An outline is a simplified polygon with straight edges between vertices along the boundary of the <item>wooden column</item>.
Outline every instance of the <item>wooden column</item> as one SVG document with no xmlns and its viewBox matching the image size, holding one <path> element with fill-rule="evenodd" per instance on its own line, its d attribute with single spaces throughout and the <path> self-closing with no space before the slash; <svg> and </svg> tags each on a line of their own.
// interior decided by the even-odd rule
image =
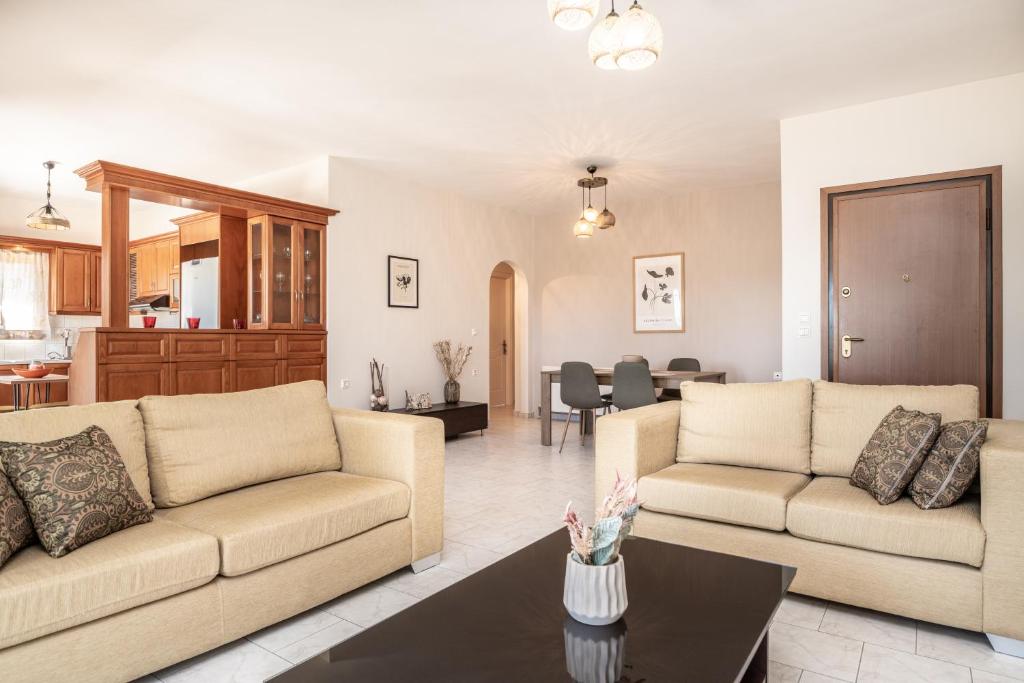
<svg viewBox="0 0 1024 683">
<path fill-rule="evenodd" d="M 101 278 L 102 326 L 113 328 L 128 328 L 129 278 L 128 248 L 129 234 L 129 191 L 126 187 L 102 183 L 102 273 Z"/>
</svg>

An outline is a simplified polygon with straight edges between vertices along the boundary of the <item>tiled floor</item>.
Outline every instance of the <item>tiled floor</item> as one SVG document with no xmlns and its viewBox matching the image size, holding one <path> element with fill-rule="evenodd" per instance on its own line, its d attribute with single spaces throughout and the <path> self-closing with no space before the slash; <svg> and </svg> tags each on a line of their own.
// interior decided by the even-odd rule
<svg viewBox="0 0 1024 683">
<path fill-rule="evenodd" d="M 244 682 L 264 680 L 316 654 L 558 528 L 566 502 L 572 499 L 582 512 L 592 508 L 593 443 L 581 449 L 572 430 L 563 453 L 539 445 L 539 421 L 497 415 L 485 437 L 470 435 L 446 443 L 445 543 L 441 565 L 417 575 L 406 569 L 308 612 L 145 679 L 172 682 Z M 792 595 L 782 605 L 770 632 L 771 683 L 832 683 L 839 681 L 882 683 L 1004 683 L 1024 680 L 1024 660 L 994 653 L 981 635 Z"/>
</svg>

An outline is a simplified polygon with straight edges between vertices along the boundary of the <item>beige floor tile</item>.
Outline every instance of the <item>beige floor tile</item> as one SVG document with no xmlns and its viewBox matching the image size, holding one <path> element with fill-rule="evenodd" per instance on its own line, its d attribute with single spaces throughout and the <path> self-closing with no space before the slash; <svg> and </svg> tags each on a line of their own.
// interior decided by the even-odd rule
<svg viewBox="0 0 1024 683">
<path fill-rule="evenodd" d="M 786 665 L 835 677 L 851 683 L 856 680 L 861 652 L 863 646 L 861 642 L 776 621 L 771 628 L 769 634 L 769 659 Z"/>
<path fill-rule="evenodd" d="M 802 671 L 800 669 L 769 660 L 768 676 L 767 683 L 797 683 L 800 679 Z"/>
<path fill-rule="evenodd" d="M 275 653 L 287 646 L 340 621 L 338 617 L 318 609 L 314 609 L 302 614 L 269 627 L 250 635 L 247 639 L 263 648 Z"/>
<path fill-rule="evenodd" d="M 280 656 L 295 664 L 300 663 L 323 652 L 328 649 L 362 631 L 362 627 L 340 619 L 339 622 L 288 646 L 280 651 Z"/>
<path fill-rule="evenodd" d="M 1024 659 L 998 653 L 993 650 L 984 634 L 971 632 L 922 622 L 918 626 L 918 639 L 917 654 L 1024 681 Z"/>
<path fill-rule="evenodd" d="M 465 578 L 464 574 L 440 566 L 436 566 L 418 574 L 413 573 L 409 570 L 401 570 L 382 580 L 382 584 L 388 587 L 408 594 L 421 599 L 429 596 Z"/>
<path fill-rule="evenodd" d="M 809 671 L 804 671 L 799 679 L 799 683 L 841 683 L 843 682 L 839 679 Z M 766 683 L 772 683 L 770 680 Z"/>
<path fill-rule="evenodd" d="M 383 585 L 373 584 L 343 596 L 322 606 L 321 609 L 335 616 L 363 627 L 370 627 L 418 602 L 419 598 Z"/>
<path fill-rule="evenodd" d="M 220 683 L 260 683 L 270 677 L 287 670 L 291 665 L 289 661 L 246 640 L 242 639 L 197 657 L 154 674 L 155 677 L 166 683 L 209 683 L 213 681 Z"/>
<path fill-rule="evenodd" d="M 976 669 L 972 669 L 972 679 L 973 683 L 1017 683 L 1018 679 L 1003 676 Z"/>
<path fill-rule="evenodd" d="M 870 643 L 891 649 L 914 653 L 916 648 L 916 622 L 909 619 L 840 604 L 830 603 L 818 628 L 820 631 Z"/>
<path fill-rule="evenodd" d="M 464 574 L 471 574 L 495 562 L 502 557 L 499 553 L 459 543 L 454 541 L 446 540 L 443 548 L 440 566 Z"/>
<path fill-rule="evenodd" d="M 871 644 L 866 644 L 862 655 L 859 675 L 857 679 L 857 683 L 971 683 L 971 671 L 966 667 L 905 652 L 890 649 Z"/>
<path fill-rule="evenodd" d="M 809 597 L 790 593 L 784 599 L 776 613 L 774 621 L 781 622 L 814 630 L 818 629 L 826 610 L 828 603 L 824 601 Z"/>
</svg>

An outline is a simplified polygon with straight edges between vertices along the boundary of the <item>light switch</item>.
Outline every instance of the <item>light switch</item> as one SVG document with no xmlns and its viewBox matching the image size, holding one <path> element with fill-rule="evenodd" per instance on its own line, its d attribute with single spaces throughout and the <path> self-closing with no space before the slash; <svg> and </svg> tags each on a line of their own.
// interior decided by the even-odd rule
<svg viewBox="0 0 1024 683">
<path fill-rule="evenodd" d="M 479 375 L 479 369 L 474 368 L 471 373 L 474 377 Z"/>
<path fill-rule="evenodd" d="M 809 337 L 810 335 L 810 328 L 806 327 L 801 327 L 798 331 L 798 336 L 803 337 Z"/>
<path fill-rule="evenodd" d="M 807 312 L 801 312 L 799 315 L 799 321 L 802 323 L 810 322 L 810 314 Z"/>
<path fill-rule="evenodd" d="M 471 336 L 477 336 L 478 332 L 476 328 L 472 328 L 471 331 Z"/>
</svg>

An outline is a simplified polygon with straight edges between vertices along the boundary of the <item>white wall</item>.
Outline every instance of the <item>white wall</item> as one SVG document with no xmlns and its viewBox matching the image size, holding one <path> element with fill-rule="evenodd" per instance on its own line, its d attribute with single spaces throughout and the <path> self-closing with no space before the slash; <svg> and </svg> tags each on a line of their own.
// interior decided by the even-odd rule
<svg viewBox="0 0 1024 683">
<path fill-rule="evenodd" d="M 781 124 L 782 237 L 782 311 L 783 369 L 787 378 L 820 376 L 820 187 L 996 165 L 1003 166 L 1003 289 L 1004 417 L 1024 418 L 1024 73 L 1008 76 L 784 120 Z M 809 337 L 798 337 L 798 327 L 810 327 Z M 810 314 L 810 322 L 799 322 L 802 313 Z"/>
<path fill-rule="evenodd" d="M 600 231 L 590 240 L 579 240 L 571 234 L 576 210 L 542 221 L 537 228 L 536 285 L 541 291 L 541 365 L 557 365 L 566 360 L 582 360 L 597 366 L 611 366 L 625 354 L 644 354 L 654 367 L 664 367 L 672 357 L 697 357 L 706 369 L 727 371 L 729 381 L 766 382 L 782 366 L 778 323 L 780 316 L 780 228 L 779 185 L 771 183 L 751 186 L 690 192 L 656 201 L 634 204 L 620 201 L 609 207 L 617 214 L 617 226 L 610 231 Z M 685 252 L 686 333 L 634 334 L 632 318 L 632 257 L 676 251 Z"/>
</svg>

